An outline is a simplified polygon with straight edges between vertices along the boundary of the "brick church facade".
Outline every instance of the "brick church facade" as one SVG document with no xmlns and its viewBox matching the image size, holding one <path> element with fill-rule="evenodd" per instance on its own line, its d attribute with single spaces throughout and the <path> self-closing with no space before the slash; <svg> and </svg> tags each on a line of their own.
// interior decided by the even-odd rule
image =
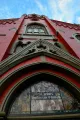
<svg viewBox="0 0 80 120">
<path fill-rule="evenodd" d="M 3 120 L 14 120 L 41 119 L 54 119 L 63 120 L 61 119 L 68 120 L 80 120 L 80 25 L 63 22 L 55 20 L 52 20 L 47 17 L 43 15 L 31 14 L 28 15 L 24 14 L 19 18 L 10 19 L 6 19 L 0 20 L 0 119 Z"/>
</svg>

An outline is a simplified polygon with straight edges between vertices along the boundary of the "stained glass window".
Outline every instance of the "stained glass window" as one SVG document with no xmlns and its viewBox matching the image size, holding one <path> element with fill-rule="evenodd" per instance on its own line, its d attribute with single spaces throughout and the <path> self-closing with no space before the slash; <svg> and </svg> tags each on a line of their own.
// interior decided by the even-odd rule
<svg viewBox="0 0 80 120">
<path fill-rule="evenodd" d="M 28 25 L 26 32 L 26 33 L 31 34 L 47 34 L 47 32 L 44 26 L 35 24 L 31 24 L 33 25 Z"/>
<path fill-rule="evenodd" d="M 38 83 L 37 83 L 26 89 L 19 95 L 13 103 L 11 107 L 10 112 L 9 114 L 12 115 L 19 115 L 17 114 L 21 115 L 22 114 L 26 115 L 37 114 L 35 115 L 40 114 L 46 114 L 44 113 L 48 114 L 50 113 L 52 114 L 54 113 L 55 114 L 59 112 L 67 111 L 67 112 L 71 110 L 76 110 L 78 111 L 79 109 L 78 102 L 66 89 L 59 86 L 50 82 L 46 81 L 42 81 Z M 75 101 L 77 102 L 76 106 L 74 106 Z"/>
</svg>

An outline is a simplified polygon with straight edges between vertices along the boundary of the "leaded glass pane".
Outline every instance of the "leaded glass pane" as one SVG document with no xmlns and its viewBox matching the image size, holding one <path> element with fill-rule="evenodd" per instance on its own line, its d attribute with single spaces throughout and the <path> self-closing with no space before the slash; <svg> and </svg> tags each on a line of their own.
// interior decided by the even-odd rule
<svg viewBox="0 0 80 120">
<path fill-rule="evenodd" d="M 47 100 L 32 100 L 31 105 L 31 109 L 32 113 L 34 111 L 40 111 L 38 112 L 42 111 L 44 112 L 47 111 L 59 110 L 63 110 L 63 107 L 61 99 L 55 100 L 49 100 L 45 99 Z"/>
<path fill-rule="evenodd" d="M 39 32 L 37 28 L 34 28 L 34 32 Z"/>
<path fill-rule="evenodd" d="M 40 34 L 45 34 L 45 31 L 43 29 L 39 29 Z"/>
<path fill-rule="evenodd" d="M 34 24 L 35 25 L 29 25 L 27 28 L 27 33 L 32 34 L 47 34 L 47 32 L 45 28 L 43 26 Z"/>
<path fill-rule="evenodd" d="M 76 103 L 76 99 L 65 89 L 57 85 L 50 82 L 44 81 L 37 83 L 33 85 L 29 88 L 25 90 L 18 96 L 14 102 L 11 107 L 10 114 L 10 115 L 13 114 L 30 114 L 47 113 L 55 113 L 55 114 L 60 111 L 61 113 L 61 111 L 76 110 L 74 109 L 78 110 L 79 109 L 78 106 L 78 100 Z"/>
<path fill-rule="evenodd" d="M 73 102 L 74 100 L 70 93 L 69 93 L 63 88 L 60 89 L 62 99 L 63 101 L 64 108 L 67 110 L 73 109 Z"/>
<path fill-rule="evenodd" d="M 10 112 L 14 114 L 21 114 L 26 113 L 30 113 L 30 90 L 28 89 L 24 91 L 23 91 L 19 97 L 17 98 L 16 99 L 13 104 L 11 108 L 11 111 Z"/>
<path fill-rule="evenodd" d="M 32 33 L 32 29 L 30 27 L 27 31 L 28 33 Z"/>
<path fill-rule="evenodd" d="M 34 92 L 59 92 L 59 90 L 58 86 L 52 83 L 43 81 L 43 82 L 38 83 L 31 87 L 31 91 Z"/>
</svg>

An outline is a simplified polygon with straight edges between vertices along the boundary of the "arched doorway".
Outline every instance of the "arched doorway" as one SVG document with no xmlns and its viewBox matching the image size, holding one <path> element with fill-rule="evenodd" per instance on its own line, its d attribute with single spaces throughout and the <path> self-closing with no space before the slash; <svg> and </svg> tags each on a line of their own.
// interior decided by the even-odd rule
<svg viewBox="0 0 80 120">
<path fill-rule="evenodd" d="M 6 106 L 10 109 L 7 109 L 8 118 L 11 117 L 22 117 L 22 119 L 25 115 L 25 117 L 38 116 L 44 116 L 49 117 L 51 115 L 55 116 L 56 114 L 56 118 L 61 115 L 64 117 L 62 118 L 66 118 L 66 114 L 75 114 L 80 112 L 79 110 L 80 108 L 80 103 L 75 94 L 72 89 L 72 86 L 68 83 L 60 78 L 57 78 L 59 77 L 44 73 L 40 73 L 32 77 L 27 80 L 27 79 L 24 81 L 19 85 L 18 85 L 17 89 L 15 89 L 10 99 L 11 99 L 9 103 L 10 103 L 9 106 Z"/>
</svg>

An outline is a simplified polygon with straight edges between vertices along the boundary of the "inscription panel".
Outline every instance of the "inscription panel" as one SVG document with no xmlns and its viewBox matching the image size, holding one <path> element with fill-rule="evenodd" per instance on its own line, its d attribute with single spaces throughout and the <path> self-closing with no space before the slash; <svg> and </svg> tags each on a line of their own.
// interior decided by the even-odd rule
<svg viewBox="0 0 80 120">
<path fill-rule="evenodd" d="M 31 114 L 41 114 L 45 113 L 49 114 L 49 113 L 53 114 L 57 114 L 66 113 L 75 112 L 79 111 L 79 103 L 66 89 L 62 88 L 61 87 L 57 85 L 46 81 L 42 81 L 42 82 L 37 83 L 33 85 L 29 88 L 23 91 L 16 99 L 13 103 L 11 107 L 10 112 L 9 114 L 12 115 L 16 115 L 20 114 L 24 115 Z"/>
</svg>

